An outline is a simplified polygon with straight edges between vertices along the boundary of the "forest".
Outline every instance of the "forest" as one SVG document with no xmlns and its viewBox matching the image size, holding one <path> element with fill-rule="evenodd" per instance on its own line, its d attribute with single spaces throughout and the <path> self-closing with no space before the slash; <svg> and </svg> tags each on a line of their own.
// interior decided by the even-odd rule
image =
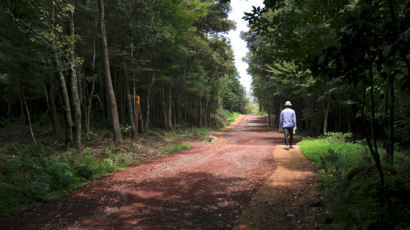
<svg viewBox="0 0 410 230">
<path fill-rule="evenodd" d="M 198 127 L 221 126 L 224 111 L 244 113 L 247 102 L 244 89 L 239 82 L 239 77 L 233 62 L 233 53 L 225 33 L 235 27 L 234 22 L 227 19 L 229 10 L 229 1 L 210 1 L 156 0 L 152 1 L 136 0 L 106 1 L 70 0 L 47 0 L 42 1 L 5 1 L 1 2 L 0 29 L 0 91 L 2 96 L 0 100 L 0 126 L 5 127 L 11 124 L 22 124 L 25 128 L 18 132 L 30 133 L 34 145 L 38 136 L 45 133 L 54 133 L 57 140 L 63 140 L 66 146 L 82 146 L 96 129 L 112 130 L 114 141 L 120 144 L 124 135 L 132 136 L 138 121 L 138 132 L 153 128 L 170 129 L 174 127 Z M 135 112 L 138 108 L 138 119 Z"/>
<path fill-rule="evenodd" d="M 56 198 L 92 180 L 130 165 L 121 151 L 136 152 L 139 148 L 155 146 L 156 141 L 179 135 L 208 135 L 207 129 L 226 126 L 238 113 L 250 113 L 251 100 L 240 83 L 234 60 L 234 55 L 227 32 L 235 28 L 235 22 L 228 19 L 232 0 L 5 0 L 0 5 L 0 215 Z M 261 113 L 266 114 L 273 132 L 279 130 L 279 115 L 286 101 L 290 100 L 297 115 L 297 135 L 305 138 L 300 145 L 307 158 L 315 162 L 321 176 L 318 186 L 331 213 L 326 221 L 330 229 L 408 229 L 410 217 L 409 205 L 410 189 L 410 85 L 409 76 L 410 2 L 405 0 L 264 0 L 264 7 L 255 7 L 242 18 L 248 22 L 250 29 L 240 34 L 250 48 L 245 60 L 249 65 L 248 72 L 252 77 L 252 93 Z M 132 142 L 139 135 L 154 134 L 148 142 Z M 172 146 L 172 151 L 193 146 L 189 144 Z M 109 144 L 99 141 L 108 136 Z"/>
<path fill-rule="evenodd" d="M 254 7 L 252 12 L 246 13 L 244 17 L 251 26 L 250 32 L 241 33 L 250 50 L 246 59 L 250 66 L 248 70 L 253 78 L 253 93 L 258 100 L 260 109 L 267 111 L 271 126 L 277 129 L 279 116 L 285 101 L 291 101 L 298 117 L 298 131 L 304 135 L 315 136 L 323 136 L 337 142 L 356 142 L 368 147 L 362 152 L 354 153 L 371 161 L 356 158 L 350 162 L 346 161 L 356 150 L 347 153 L 348 146 L 343 147 L 345 153 L 335 151 L 332 143 L 328 152 L 319 159 L 320 151 L 318 145 L 308 158 L 317 160 L 324 170 L 324 180 L 329 179 L 322 188 L 339 213 L 339 218 L 352 221 L 345 229 L 400 229 L 398 222 L 409 217 L 408 209 L 404 208 L 408 203 L 408 199 L 401 197 L 400 193 L 409 195 L 409 173 L 410 93 L 409 68 L 410 2 L 401 0 L 350 0 L 334 1 L 312 0 L 264 0 L 265 7 Z M 371 207 L 372 199 L 380 200 L 380 204 Z M 371 180 L 378 180 L 376 184 L 369 186 Z M 340 194 L 341 203 L 337 203 L 336 198 Z M 378 207 L 381 211 L 372 211 L 372 207 Z M 343 168 L 349 168 L 344 176 Z M 329 172 L 329 167 L 336 171 Z M 375 179 L 372 175 L 379 175 Z"/>
</svg>

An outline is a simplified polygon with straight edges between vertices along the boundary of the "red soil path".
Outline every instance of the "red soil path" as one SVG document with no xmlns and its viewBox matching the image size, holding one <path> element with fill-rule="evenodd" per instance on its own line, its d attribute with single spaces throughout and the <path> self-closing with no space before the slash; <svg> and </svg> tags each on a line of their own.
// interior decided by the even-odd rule
<svg viewBox="0 0 410 230">
<path fill-rule="evenodd" d="M 220 133 L 230 144 L 193 143 L 193 148 L 145 162 L 138 166 L 128 168 L 92 182 L 86 187 L 76 190 L 68 195 L 30 210 L 0 218 L 0 229 L 232 229 L 238 222 L 243 211 L 250 203 L 252 197 L 266 180 L 273 175 L 276 167 L 273 152 L 276 146 L 281 145 L 283 141 L 282 135 L 273 133 L 267 126 L 266 117 L 254 115 L 246 115 L 238 125 Z"/>
</svg>

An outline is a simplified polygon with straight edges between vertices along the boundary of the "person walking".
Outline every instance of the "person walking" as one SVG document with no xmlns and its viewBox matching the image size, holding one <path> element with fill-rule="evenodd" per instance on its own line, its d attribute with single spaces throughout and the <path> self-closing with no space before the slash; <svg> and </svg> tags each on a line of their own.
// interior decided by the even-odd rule
<svg viewBox="0 0 410 230">
<path fill-rule="evenodd" d="M 296 115 L 295 110 L 291 109 L 292 105 L 290 101 L 286 101 L 284 107 L 285 105 L 285 109 L 282 110 L 280 116 L 280 127 L 283 130 L 285 138 L 286 150 L 288 150 L 293 147 L 292 145 L 293 141 L 293 137 L 294 131 L 295 130 L 297 129 L 296 124 Z"/>
</svg>

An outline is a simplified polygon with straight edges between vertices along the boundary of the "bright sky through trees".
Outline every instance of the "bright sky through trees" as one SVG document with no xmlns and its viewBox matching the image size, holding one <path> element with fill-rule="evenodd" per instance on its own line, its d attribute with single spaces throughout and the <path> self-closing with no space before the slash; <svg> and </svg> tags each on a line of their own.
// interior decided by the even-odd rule
<svg viewBox="0 0 410 230">
<path fill-rule="evenodd" d="M 245 57 L 248 50 L 246 46 L 246 42 L 240 38 L 240 32 L 249 30 L 246 20 L 245 22 L 242 18 L 245 12 L 251 12 L 252 6 L 263 6 L 263 0 L 232 0 L 231 3 L 232 10 L 229 16 L 229 20 L 234 20 L 236 23 L 236 30 L 231 30 L 228 35 L 231 41 L 232 47 L 235 57 L 235 65 L 240 75 L 240 81 L 242 85 L 246 87 L 246 91 L 249 91 L 251 86 L 251 76 L 247 73 L 246 69 L 248 68 L 248 64 L 242 61 L 242 58 Z"/>
</svg>

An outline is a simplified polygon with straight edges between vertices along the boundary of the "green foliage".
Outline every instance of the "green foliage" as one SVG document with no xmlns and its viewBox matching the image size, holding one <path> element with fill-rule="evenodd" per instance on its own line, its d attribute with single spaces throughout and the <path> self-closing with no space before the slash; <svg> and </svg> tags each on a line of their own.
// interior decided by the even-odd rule
<svg viewBox="0 0 410 230">
<path fill-rule="evenodd" d="M 216 127 L 225 127 L 232 123 L 234 121 L 238 118 L 240 114 L 236 112 L 230 112 L 226 110 L 222 110 L 221 112 L 217 114 L 216 119 Z"/>
<path fill-rule="evenodd" d="M 196 128 L 193 128 L 195 135 L 201 135 L 205 136 L 203 135 L 208 135 L 209 133 L 210 132 L 206 129 L 204 128 L 200 128 L 194 127 Z"/>
<path fill-rule="evenodd" d="M 408 106 L 409 71 L 408 58 L 409 43 L 408 38 L 408 4 L 404 1 L 384 1 L 380 2 L 347 0 L 343 1 L 308 0 L 304 1 L 281 1 L 265 1 L 265 8 L 254 8 L 252 13 L 246 13 L 244 19 L 250 23 L 251 30 L 243 35 L 251 51 L 247 58 L 250 73 L 253 77 L 254 94 L 265 111 L 279 114 L 284 101 L 291 100 L 297 112 L 300 126 L 298 129 L 310 135 L 319 135 L 331 130 L 345 132 L 349 131 L 362 138 L 370 135 L 371 114 L 375 115 L 374 126 L 380 129 L 373 133 L 388 143 L 389 130 L 396 129 L 394 136 L 401 146 L 407 146 L 406 135 L 397 135 L 408 129 L 408 123 L 390 125 L 386 120 L 405 120 L 409 117 Z M 353 124 L 358 119 L 367 124 L 360 128 Z M 365 109 L 359 111 L 359 106 Z"/>
<path fill-rule="evenodd" d="M 350 134 L 332 133 L 326 137 L 315 139 L 306 139 L 299 143 L 301 150 L 306 157 L 316 163 L 321 176 L 318 186 L 325 199 L 326 204 L 329 208 L 331 212 L 329 223 L 331 229 L 402 229 L 409 226 L 409 219 L 410 213 L 408 207 L 410 200 L 407 195 L 410 193 L 410 158 L 408 154 L 398 153 L 394 168 L 385 166 L 386 183 L 388 194 L 391 199 L 391 207 L 380 207 L 380 197 L 383 197 L 383 189 L 380 185 L 377 171 L 375 166 L 370 157 L 366 146 L 356 143 L 347 142 L 350 138 Z"/>
<path fill-rule="evenodd" d="M 224 116 L 228 118 L 226 119 L 225 123 L 227 125 L 228 125 L 235 121 L 239 116 L 240 114 L 236 112 L 230 113 L 225 112 L 225 114 L 228 114 Z"/>
<path fill-rule="evenodd" d="M 120 127 L 121 133 L 125 136 L 127 136 L 132 137 L 133 133 L 132 130 L 133 132 L 133 127 L 130 125 L 125 125 L 127 126 L 122 126 Z"/>
<path fill-rule="evenodd" d="M 259 114 L 260 112 L 258 110 L 258 106 L 256 104 L 252 103 L 248 103 L 246 107 L 245 108 L 245 113 L 250 114 Z"/>
<path fill-rule="evenodd" d="M 150 107 L 150 122 L 144 129 L 171 127 L 170 121 L 183 126 L 212 126 L 214 116 L 224 105 L 228 110 L 242 112 L 247 101 L 234 66 L 233 52 L 223 33 L 235 27 L 234 23 L 228 19 L 229 1 L 208 1 L 160 0 L 156 1 L 134 0 L 111 1 L 105 11 L 105 27 L 110 54 L 112 81 L 116 96 L 122 133 L 126 136 L 132 136 L 130 126 L 134 115 L 128 100 L 130 96 L 141 95 L 141 112 L 145 122 L 147 113 L 146 108 Z M 56 88 L 56 72 L 61 71 L 62 76 L 67 79 L 68 92 L 71 92 L 70 85 L 71 63 L 79 70 L 78 74 L 79 90 L 87 100 L 81 101 L 81 110 L 91 111 L 83 111 L 82 122 L 87 129 L 112 128 L 106 112 L 110 110 L 101 95 L 105 95 L 105 84 L 101 75 L 103 67 L 100 36 L 98 25 L 98 9 L 96 1 L 79 1 L 75 4 L 68 0 L 40 1 L 29 0 L 0 4 L 0 32 L 6 36 L 0 36 L 0 94 L 9 96 L 0 97 L 0 119 L 7 118 L 26 120 L 24 108 L 20 94 L 24 91 L 32 120 L 34 124 L 48 125 L 59 122 L 53 126 L 63 126 L 64 100 L 57 100 L 59 91 L 51 92 L 50 88 Z M 160 110 L 165 107 L 153 106 L 163 104 L 171 107 L 172 114 L 170 119 Z M 74 36 L 71 36 L 70 25 L 70 17 L 74 17 Z M 198 113 L 205 118 L 207 124 L 199 124 Z M 73 96 L 69 93 L 69 104 L 73 104 Z M 150 100 L 144 98 L 150 90 Z M 93 135 L 87 135 L 94 141 Z"/>
<path fill-rule="evenodd" d="M 228 79 L 228 80 L 224 89 L 223 104 L 223 108 L 231 112 L 236 111 L 234 112 L 244 113 L 246 112 L 246 108 L 249 103 L 249 102 L 246 97 L 246 93 L 244 87 L 241 85 L 237 76 L 232 75 L 232 77 Z"/>
<path fill-rule="evenodd" d="M 192 147 L 192 145 L 190 144 L 175 144 L 171 146 L 166 149 L 166 151 L 170 153 L 185 149 L 188 149 Z"/>
<path fill-rule="evenodd" d="M 89 148 L 85 148 L 82 152 L 73 152 L 72 154 L 63 157 L 53 154 L 53 150 L 41 147 L 34 149 L 29 145 L 11 143 L 1 150 L 0 159 L 0 215 L 25 207 L 34 205 L 40 202 L 52 199 L 82 185 L 89 180 L 94 179 L 120 169 L 127 165 L 125 158 L 117 153 L 108 153 L 106 158 L 102 158 L 92 155 Z"/>
<path fill-rule="evenodd" d="M 176 129 L 164 131 L 165 136 L 180 137 L 189 137 L 191 138 L 203 140 L 209 133 L 208 128 L 201 128 L 195 127 L 191 128 L 183 127 L 177 127 Z"/>
<path fill-rule="evenodd" d="M 332 132 L 331 132 L 327 132 L 324 137 L 329 143 L 342 144 L 346 144 L 344 143 L 349 142 L 353 141 L 353 134 L 351 133 Z"/>
<path fill-rule="evenodd" d="M 151 135 L 153 136 L 157 136 L 161 135 L 161 131 L 160 129 L 156 129 L 153 128 L 145 130 L 145 134 Z"/>
<path fill-rule="evenodd" d="M 194 133 L 190 132 L 186 129 L 182 129 L 176 128 L 178 129 L 174 129 L 170 131 L 167 131 L 166 134 L 170 136 L 177 137 L 190 137 L 194 136 Z"/>
</svg>

